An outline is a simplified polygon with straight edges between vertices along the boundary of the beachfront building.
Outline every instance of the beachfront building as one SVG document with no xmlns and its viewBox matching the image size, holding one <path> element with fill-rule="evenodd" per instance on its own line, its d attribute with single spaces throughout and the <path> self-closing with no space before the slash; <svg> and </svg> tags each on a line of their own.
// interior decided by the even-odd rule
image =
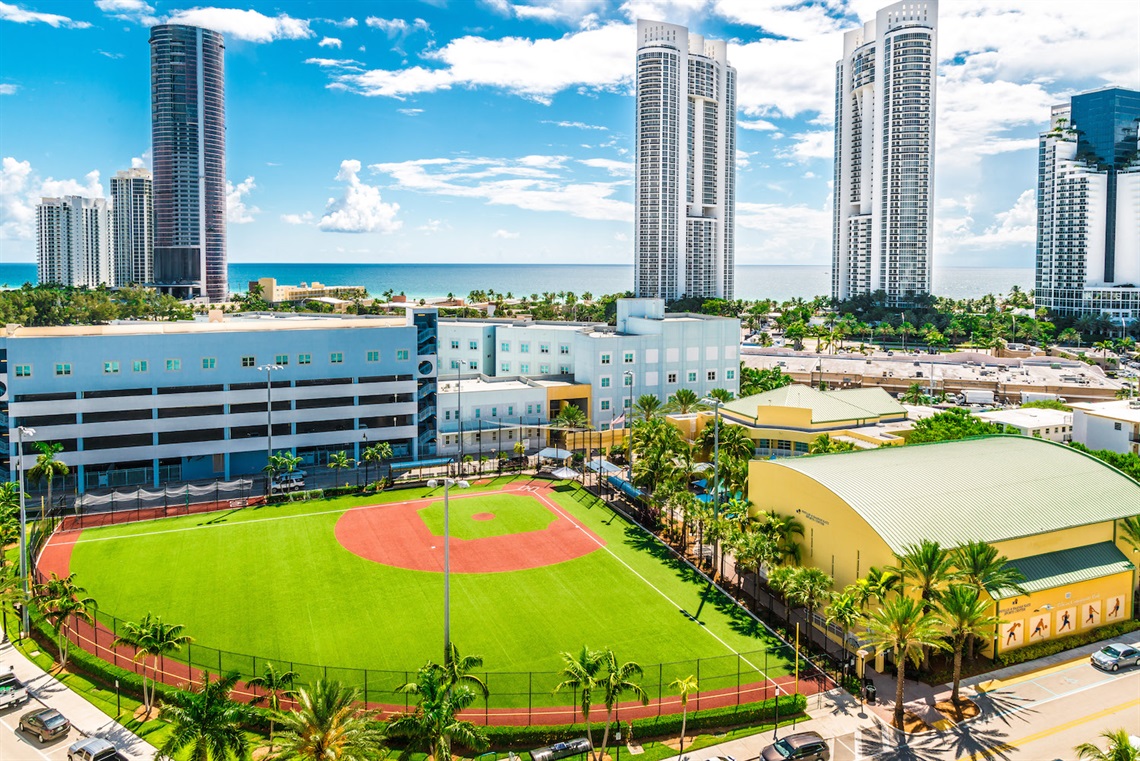
<svg viewBox="0 0 1140 761">
<path fill-rule="evenodd" d="M 268 304 L 296 303 L 311 300 L 350 300 L 356 298 L 362 299 L 367 297 L 367 289 L 363 286 L 328 286 L 316 281 L 309 283 L 303 282 L 299 285 L 284 285 L 277 282 L 276 278 L 267 277 L 249 282 L 248 287 L 251 292 L 258 286 L 261 290 L 262 297 Z"/>
<path fill-rule="evenodd" d="M 113 284 L 112 229 L 111 209 L 106 199 L 75 196 L 67 196 L 60 198 L 43 198 L 36 207 L 37 247 L 37 277 L 40 284 L 57 284 L 76 287 L 94 287 Z"/>
<path fill-rule="evenodd" d="M 1113 87 L 1072 96 L 1070 103 L 1053 106 L 1049 130 L 1040 136 L 1037 201 L 1036 304 L 1061 314 L 1104 314 L 1118 322 L 1140 320 L 1140 162 L 1138 130 L 1140 123 L 1140 91 Z"/>
<path fill-rule="evenodd" d="M 682 26 L 655 21 L 637 21 L 635 147 L 634 290 L 637 296 L 673 301 L 684 296 L 734 298 L 736 123 L 736 70 L 727 63 L 727 42 L 706 39 Z"/>
<path fill-rule="evenodd" d="M 1003 620 L 985 640 L 985 650 L 990 657 L 1016 648 L 1130 619 L 1136 578 L 1135 555 L 1121 537 L 1116 522 L 1140 511 L 1140 484 L 1097 459 L 1064 445 L 1036 438 L 998 436 L 960 441 L 891 447 L 848 453 L 751 461 L 749 477 L 750 496 L 756 509 L 796 517 L 804 526 L 801 564 L 821 569 L 833 578 L 837 590 L 866 575 L 870 568 L 896 564 L 896 555 L 925 540 L 938 541 L 943 548 L 954 548 L 974 539 L 989 542 L 1024 575 L 1025 594 L 1008 589 L 989 590 L 993 602 L 990 612 Z M 859 646 L 857 631 L 847 645 L 854 652 Z"/>
<path fill-rule="evenodd" d="M 977 417 L 988 422 L 1011 429 L 1023 436 L 1047 439 L 1053 441 L 1063 443 L 1073 440 L 1073 413 L 1068 411 L 1048 408 L 1017 408 L 1005 410 L 998 410 L 977 413 Z"/>
<path fill-rule="evenodd" d="M 906 0 L 879 9 L 875 19 L 844 35 L 843 57 L 836 63 L 835 98 L 834 182 L 832 296 L 840 300 L 884 290 L 889 304 L 904 307 L 930 291 L 932 274 L 934 155 L 938 9 L 937 0 Z"/>
<path fill-rule="evenodd" d="M 113 224 L 113 285 L 120 288 L 128 285 L 150 283 L 153 279 L 153 252 L 154 232 L 153 209 L 153 179 L 149 170 L 138 167 L 118 172 L 110 180 Z"/>
<path fill-rule="evenodd" d="M 266 365 L 272 369 L 272 450 L 290 450 L 301 457 L 303 466 L 327 464 L 329 453 L 344 451 L 358 460 L 362 446 L 388 441 L 397 460 L 413 460 L 434 457 L 436 437 L 436 310 L 409 308 L 403 316 L 357 317 L 278 315 L 222 315 L 186 322 L 124 322 L 105 325 L 40 328 L 8 327 L 0 334 L 0 454 L 5 460 L 0 469 L 15 472 L 13 428 L 20 425 L 35 429 L 35 441 L 58 442 L 63 448 L 58 457 L 74 470 L 77 490 L 231 477 L 261 473 L 267 461 L 269 415 Z M 25 469 L 35 465 L 35 452 L 28 443 L 23 456 Z"/>
<path fill-rule="evenodd" d="M 1128 453 L 1140 454 L 1140 400 L 1131 399 L 1091 403 L 1075 403 L 1070 405 L 1073 410 L 1073 423 L 1072 440 L 1095 450 L 1108 450 L 1123 454 Z"/>
<path fill-rule="evenodd" d="M 715 388 L 726 388 L 735 394 L 739 388 L 738 319 L 683 313 L 665 313 L 663 299 L 619 299 L 615 327 L 600 323 L 538 322 L 530 320 L 445 318 L 440 320 L 440 378 L 449 380 L 479 373 L 490 377 L 529 378 L 566 381 L 590 390 L 576 398 L 592 425 L 600 431 L 623 425 L 625 412 L 637 396 L 651 393 L 664 402 L 679 389 L 687 388 L 702 396 Z"/>
</svg>

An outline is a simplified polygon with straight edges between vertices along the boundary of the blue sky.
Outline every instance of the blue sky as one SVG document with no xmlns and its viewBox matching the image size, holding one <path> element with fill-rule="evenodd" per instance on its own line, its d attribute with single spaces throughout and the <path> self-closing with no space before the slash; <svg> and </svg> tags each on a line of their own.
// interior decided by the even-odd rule
<svg viewBox="0 0 1140 761">
<path fill-rule="evenodd" d="M 230 261 L 632 263 L 633 21 L 639 16 L 689 25 L 694 32 L 730 40 L 729 61 L 739 70 L 738 264 L 829 264 L 832 84 L 843 31 L 869 19 L 884 2 L 749 0 L 391 0 L 387 2 L 251 2 L 236 8 L 154 0 L 2 0 L 0 9 L 0 261 L 34 261 L 34 204 L 41 195 L 103 194 L 114 171 L 149 162 L 148 26 L 163 20 L 216 28 L 226 35 Z M 1049 105 L 1074 92 L 1109 85 L 1140 88 L 1140 5 L 1127 0 L 1092 2 L 943 0 L 940 8 L 936 191 L 936 266 L 1032 266 L 1036 135 L 1048 122 Z"/>
</svg>

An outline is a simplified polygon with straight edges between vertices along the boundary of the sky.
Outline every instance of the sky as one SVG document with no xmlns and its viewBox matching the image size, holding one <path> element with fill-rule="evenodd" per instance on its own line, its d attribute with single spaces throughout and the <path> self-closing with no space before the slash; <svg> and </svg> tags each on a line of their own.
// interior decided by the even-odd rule
<svg viewBox="0 0 1140 761">
<path fill-rule="evenodd" d="M 0 0 L 0 262 L 35 261 L 34 206 L 41 196 L 105 195 L 114 172 L 150 162 L 148 26 L 166 22 L 204 26 L 225 34 L 229 260 L 233 262 L 476 263 L 632 263 L 633 82 L 636 18 L 689 25 L 692 32 L 729 41 L 728 60 L 738 69 L 737 264 L 830 264 L 834 65 L 842 50 L 842 33 L 873 17 L 882 0 L 388 0 L 384 2 L 247 2 L 235 7 L 157 0 Z M 935 266 L 1033 267 L 1037 135 L 1047 127 L 1050 106 L 1074 93 L 1110 85 L 1140 89 L 1140 4 L 1128 0 L 942 0 L 939 16 L 935 191 Z"/>
</svg>

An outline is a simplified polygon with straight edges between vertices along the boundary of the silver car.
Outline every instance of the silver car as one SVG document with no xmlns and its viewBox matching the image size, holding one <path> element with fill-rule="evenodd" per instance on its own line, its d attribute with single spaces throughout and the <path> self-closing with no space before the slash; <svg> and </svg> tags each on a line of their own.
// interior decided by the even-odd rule
<svg viewBox="0 0 1140 761">
<path fill-rule="evenodd" d="M 1140 643 L 1131 645 L 1120 643 L 1109 645 L 1092 654 L 1090 658 L 1092 665 L 1101 669 L 1114 672 L 1124 667 L 1134 666 L 1140 663 Z"/>
</svg>

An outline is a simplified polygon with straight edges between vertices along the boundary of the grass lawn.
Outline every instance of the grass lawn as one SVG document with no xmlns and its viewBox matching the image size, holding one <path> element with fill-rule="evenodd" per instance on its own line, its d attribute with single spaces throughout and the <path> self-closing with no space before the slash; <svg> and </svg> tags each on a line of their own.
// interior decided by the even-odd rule
<svg viewBox="0 0 1140 761">
<path fill-rule="evenodd" d="M 395 702 L 390 692 L 423 662 L 442 658 L 442 574 L 381 565 L 348 552 L 335 540 L 334 525 L 347 508 L 432 496 L 419 515 L 433 532 L 442 530 L 442 489 L 393 491 L 367 500 L 354 497 L 184 517 L 84 531 L 73 554 L 71 567 L 104 614 L 134 621 L 149 612 L 183 625 L 196 640 L 188 655 L 194 664 L 217 670 L 222 649 L 221 666 L 248 675 L 260 671 L 265 660 L 291 665 L 308 681 L 324 672 L 360 686 L 363 669 L 393 672 L 368 675 L 369 700 Z M 761 680 L 760 671 L 774 677 L 791 673 L 791 661 L 775 652 L 778 642 L 648 536 L 577 487 L 566 486 L 552 496 L 558 506 L 605 541 L 607 546 L 573 560 L 540 568 L 502 573 L 453 574 L 451 582 L 451 635 L 463 653 L 481 654 L 491 675 L 492 706 L 526 706 L 529 692 L 535 705 L 569 704 L 571 695 L 551 696 L 564 651 L 611 646 L 622 660 L 638 661 L 647 670 L 643 682 L 653 698 L 674 678 L 698 673 L 703 691 Z M 531 497 L 497 492 L 505 478 L 452 499 L 452 530 L 472 538 L 540 529 L 550 522 L 550 513 Z M 495 520 L 473 520 L 476 513 L 493 513 Z"/>
</svg>

